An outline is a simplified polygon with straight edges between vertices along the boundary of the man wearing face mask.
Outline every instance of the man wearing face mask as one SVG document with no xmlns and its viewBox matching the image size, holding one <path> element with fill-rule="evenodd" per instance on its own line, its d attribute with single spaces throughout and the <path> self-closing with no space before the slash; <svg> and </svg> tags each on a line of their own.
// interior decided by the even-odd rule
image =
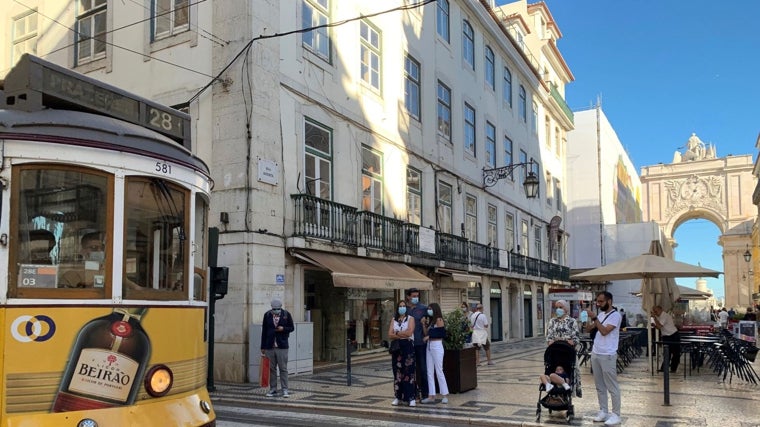
<svg viewBox="0 0 760 427">
<path fill-rule="evenodd" d="M 621 403 L 621 397 L 617 377 L 616 367 L 620 325 L 622 319 L 620 315 L 612 306 L 613 300 L 612 294 L 608 292 L 599 292 L 596 297 L 596 303 L 599 313 L 594 313 L 590 308 L 587 312 L 589 322 L 588 329 L 597 328 L 597 332 L 594 339 L 590 361 L 597 393 L 600 410 L 593 420 L 595 422 L 603 422 L 607 425 L 617 425 L 621 423 L 620 415 Z M 609 411 L 608 400 L 608 393 L 612 404 L 612 411 Z"/>
<path fill-rule="evenodd" d="M 100 232 L 92 232 L 84 235 L 81 239 L 80 254 L 82 258 L 82 264 L 73 269 L 66 271 L 59 280 L 59 286 L 64 287 L 77 287 L 81 288 L 90 287 L 104 287 L 104 278 L 103 265 L 105 258 L 104 244 Z"/>
<path fill-rule="evenodd" d="M 267 357 L 270 362 L 269 374 L 270 382 L 270 389 L 266 396 L 273 397 L 277 395 L 277 372 L 279 368 L 282 397 L 286 398 L 289 397 L 288 383 L 288 354 L 289 344 L 288 342 L 289 334 L 294 331 L 294 325 L 292 317 L 286 310 L 282 309 L 282 301 L 275 297 L 271 302 L 271 309 L 264 314 L 262 325 L 261 346 L 261 355 Z"/>
<path fill-rule="evenodd" d="M 427 313 L 428 307 L 420 302 L 420 291 L 416 288 L 411 288 L 406 291 L 407 303 L 406 301 L 407 313 L 415 319 L 414 342 L 415 362 L 418 388 L 423 398 L 428 396 L 427 369 L 426 359 L 427 355 L 427 347 L 424 338 L 424 328 L 429 320 Z"/>
</svg>

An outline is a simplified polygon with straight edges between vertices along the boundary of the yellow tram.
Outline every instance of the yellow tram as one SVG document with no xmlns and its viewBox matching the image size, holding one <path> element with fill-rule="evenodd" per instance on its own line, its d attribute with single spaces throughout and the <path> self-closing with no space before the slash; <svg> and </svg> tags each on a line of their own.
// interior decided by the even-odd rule
<svg viewBox="0 0 760 427">
<path fill-rule="evenodd" d="M 208 247 L 207 211 L 212 183 L 207 166 L 189 151 L 189 116 L 26 54 L 6 77 L 0 92 L 0 278 L 0 379 L 0 426 L 37 426 L 214 426 L 215 417 L 206 388 L 207 373 Z"/>
</svg>

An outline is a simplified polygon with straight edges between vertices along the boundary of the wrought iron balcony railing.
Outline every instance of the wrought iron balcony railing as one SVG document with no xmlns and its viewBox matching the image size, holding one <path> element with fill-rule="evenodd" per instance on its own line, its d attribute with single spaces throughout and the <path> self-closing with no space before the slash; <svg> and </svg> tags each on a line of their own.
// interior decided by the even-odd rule
<svg viewBox="0 0 760 427">
<path fill-rule="evenodd" d="M 461 236 L 439 232 L 435 232 L 435 254 L 421 251 L 419 243 L 420 226 L 366 211 L 359 211 L 355 208 L 309 195 L 298 194 L 291 196 L 294 202 L 294 237 L 303 237 L 329 241 L 355 247 L 361 246 L 399 254 L 405 254 L 420 258 L 431 258 L 459 264 L 470 265 L 491 269 L 495 269 L 554 280 L 569 281 L 569 268 L 564 266 L 510 252 L 505 266 L 500 260 L 498 248 L 471 241 Z"/>
</svg>

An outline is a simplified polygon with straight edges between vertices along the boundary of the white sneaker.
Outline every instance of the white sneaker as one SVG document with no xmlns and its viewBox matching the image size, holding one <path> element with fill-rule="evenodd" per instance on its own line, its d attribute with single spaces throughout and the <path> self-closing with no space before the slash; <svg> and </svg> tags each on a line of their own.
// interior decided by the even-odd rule
<svg viewBox="0 0 760 427">
<path fill-rule="evenodd" d="M 283 398 L 288 398 L 289 396 L 289 391 L 287 390 L 283 390 Z"/>
<path fill-rule="evenodd" d="M 444 396 L 441 401 L 442 404 L 447 404 L 448 402 L 448 398 L 445 396 Z"/>
<path fill-rule="evenodd" d="M 604 424 L 610 426 L 614 425 L 618 425 L 622 422 L 619 416 L 613 413 L 610 413 L 608 418 L 607 419 Z"/>
<path fill-rule="evenodd" d="M 551 391 L 554 387 L 552 384 L 545 384 L 545 390 L 547 393 Z"/>
<path fill-rule="evenodd" d="M 598 413 L 593 419 L 594 422 L 604 422 L 607 420 L 609 415 L 604 411 L 599 411 Z"/>
<path fill-rule="evenodd" d="M 566 390 L 570 390 L 571 388 L 569 384 L 565 383 L 564 382 L 563 387 Z"/>
<path fill-rule="evenodd" d="M 421 400 L 420 403 L 425 404 L 433 404 L 436 402 L 435 398 L 432 398 L 428 397 Z"/>
<path fill-rule="evenodd" d="M 277 391 L 275 390 L 270 390 L 266 395 L 266 397 L 273 397 L 277 395 Z"/>
<path fill-rule="evenodd" d="M 400 399 L 396 398 L 391 402 L 392 406 L 398 406 L 399 402 L 399 400 Z"/>
<path fill-rule="evenodd" d="M 409 405 L 411 407 L 415 407 L 416 405 L 416 401 L 414 400 L 410 400 Z"/>
</svg>

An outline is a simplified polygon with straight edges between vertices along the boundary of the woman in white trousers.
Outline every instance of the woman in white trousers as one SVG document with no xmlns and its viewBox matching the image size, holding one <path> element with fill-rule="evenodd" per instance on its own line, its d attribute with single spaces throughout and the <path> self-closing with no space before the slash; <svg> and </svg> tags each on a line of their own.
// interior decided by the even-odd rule
<svg viewBox="0 0 760 427">
<path fill-rule="evenodd" d="M 441 403 L 448 403 L 448 397 L 449 392 L 443 370 L 443 358 L 444 354 L 443 341 L 446 334 L 445 325 L 440 307 L 437 303 L 431 303 L 428 307 L 428 318 L 424 319 L 423 324 L 425 332 L 425 339 L 427 343 L 426 360 L 428 368 L 427 371 L 427 376 L 429 395 L 420 402 L 423 403 L 436 403 L 435 380 L 437 377 L 440 393 L 442 397 Z"/>
</svg>

